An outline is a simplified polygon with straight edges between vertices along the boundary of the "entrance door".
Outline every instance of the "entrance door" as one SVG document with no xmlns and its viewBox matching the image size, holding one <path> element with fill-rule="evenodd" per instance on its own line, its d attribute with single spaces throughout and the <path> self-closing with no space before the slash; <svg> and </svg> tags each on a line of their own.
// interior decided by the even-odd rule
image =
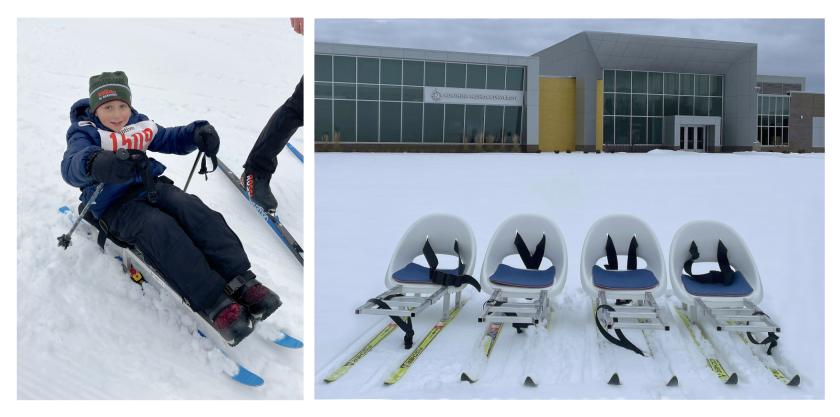
<svg viewBox="0 0 840 417">
<path fill-rule="evenodd" d="M 694 151 L 702 151 L 705 149 L 706 135 L 706 130 L 705 126 L 700 126 L 692 125 L 690 126 L 686 125 L 684 126 L 680 126 L 680 149 Z"/>
</svg>

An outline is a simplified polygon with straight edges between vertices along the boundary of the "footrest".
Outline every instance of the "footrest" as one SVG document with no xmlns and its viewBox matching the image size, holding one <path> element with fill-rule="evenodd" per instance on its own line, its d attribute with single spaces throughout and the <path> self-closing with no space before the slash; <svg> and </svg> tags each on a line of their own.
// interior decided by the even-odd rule
<svg viewBox="0 0 840 417">
<path fill-rule="evenodd" d="M 661 310 L 650 292 L 636 293 L 627 298 L 621 297 L 615 298 L 630 300 L 630 303 L 618 305 L 608 303 L 606 292 L 602 290 L 598 292 L 597 301 L 598 305 L 608 305 L 612 307 L 613 311 L 606 309 L 598 309 L 597 318 L 606 329 L 614 329 L 631 328 L 635 329 L 670 330 L 670 317 L 666 311 Z M 610 297 L 616 297 L 612 293 Z M 663 318 L 664 314 L 668 319 Z"/>
<path fill-rule="evenodd" d="M 695 304 L 698 314 L 708 319 L 714 326 L 717 331 L 744 332 L 781 332 L 780 327 L 767 315 L 751 302 L 747 300 L 732 302 L 712 307 L 707 304 L 700 298 L 695 298 Z"/>
<path fill-rule="evenodd" d="M 482 312 L 477 321 L 481 323 L 486 321 L 506 323 L 514 323 L 539 324 L 547 319 L 549 308 L 549 299 L 547 290 L 541 290 L 535 294 L 535 298 L 523 298 L 522 293 L 512 293 L 506 292 L 500 289 L 496 289 L 489 300 L 485 304 Z"/>
</svg>

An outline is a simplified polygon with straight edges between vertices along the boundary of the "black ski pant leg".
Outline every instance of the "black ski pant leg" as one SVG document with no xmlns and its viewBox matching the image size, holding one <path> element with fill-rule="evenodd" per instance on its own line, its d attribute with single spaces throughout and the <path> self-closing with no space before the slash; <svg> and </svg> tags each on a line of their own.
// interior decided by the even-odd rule
<svg viewBox="0 0 840 417">
<path fill-rule="evenodd" d="M 249 270 L 251 266 L 240 239 L 228 225 L 222 215 L 206 206 L 201 199 L 194 195 L 186 193 L 176 186 L 159 182 L 156 186 L 158 193 L 158 199 L 156 206 L 174 219 L 191 240 L 194 246 L 202 252 L 208 264 L 223 278 L 225 283 L 240 274 Z"/>
<path fill-rule="evenodd" d="M 260 174 L 269 175 L 275 172 L 277 165 L 277 156 L 283 149 L 291 137 L 303 123 L 304 119 L 303 102 L 303 79 L 302 76 L 292 95 L 271 117 L 260 134 L 245 162 L 244 168 L 248 171 L 252 171 Z"/>
<path fill-rule="evenodd" d="M 211 307 L 222 293 L 226 282 L 208 263 L 203 253 L 194 245 L 192 240 L 173 217 L 139 198 L 123 204 L 107 212 L 103 219 L 107 225 L 110 233 L 122 241 L 134 246 L 142 252 L 146 261 L 160 272 L 173 289 L 187 301 L 193 310 L 200 312 Z"/>
</svg>

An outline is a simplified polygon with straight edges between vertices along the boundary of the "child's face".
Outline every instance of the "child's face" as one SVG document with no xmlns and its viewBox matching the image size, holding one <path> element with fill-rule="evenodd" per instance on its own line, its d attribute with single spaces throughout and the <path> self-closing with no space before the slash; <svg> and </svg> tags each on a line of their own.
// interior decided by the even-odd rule
<svg viewBox="0 0 840 417">
<path fill-rule="evenodd" d="M 112 100 L 98 107 L 95 113 L 96 117 L 108 128 L 116 132 L 125 127 L 131 115 L 131 109 L 128 104 L 120 100 Z"/>
</svg>

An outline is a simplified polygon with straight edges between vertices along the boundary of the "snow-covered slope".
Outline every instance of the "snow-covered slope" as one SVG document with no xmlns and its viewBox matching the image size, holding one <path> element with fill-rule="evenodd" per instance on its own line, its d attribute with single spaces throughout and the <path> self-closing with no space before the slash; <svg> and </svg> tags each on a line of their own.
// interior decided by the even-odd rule
<svg viewBox="0 0 840 417">
<path fill-rule="evenodd" d="M 220 158 L 239 173 L 249 150 L 270 115 L 291 94 L 302 73 L 302 38 L 289 29 L 288 19 L 236 20 L 22 20 L 18 27 L 18 241 L 17 321 L 18 327 L 18 399 L 152 398 L 263 399 L 302 398 L 303 352 L 275 349 L 258 340 L 247 340 L 234 349 L 245 365 L 267 379 L 264 387 L 252 390 L 230 381 L 216 371 L 205 344 L 188 333 L 193 318 L 167 296 L 146 295 L 128 280 L 114 260 L 99 253 L 94 241 L 80 232 L 67 252 L 56 247 L 56 237 L 67 230 L 67 222 L 58 215 L 58 206 L 78 204 L 78 191 L 63 182 L 58 168 L 63 155 L 70 104 L 87 95 L 88 76 L 105 71 L 124 70 L 129 78 L 135 107 L 163 126 L 174 126 L 205 118 L 215 125 L 221 137 Z M 302 268 L 286 248 L 253 211 L 221 172 L 214 172 L 207 181 L 196 174 L 188 190 L 223 215 L 242 240 L 257 276 L 280 294 L 284 304 L 268 322 L 302 338 Z M 279 155 L 279 165 L 272 187 L 279 201 L 278 214 L 301 244 L 304 240 L 302 208 L 303 165 L 287 150 Z M 182 187 L 196 156 L 153 155 L 168 167 L 166 174 Z M 301 131 L 291 141 L 302 149 Z"/>
<path fill-rule="evenodd" d="M 710 154 L 658 151 L 645 154 L 317 154 L 316 159 L 316 252 L 316 398 L 823 398 L 824 390 L 824 154 L 792 155 L 760 153 Z M 592 302 L 580 287 L 579 268 L 581 246 L 589 226 L 598 218 L 616 212 L 639 216 L 651 225 L 667 255 L 674 232 L 687 221 L 712 218 L 731 225 L 746 239 L 761 272 L 765 295 L 761 305 L 782 327 L 780 352 L 792 360 L 804 377 L 801 387 L 789 388 L 775 381 L 749 356 L 735 355 L 741 383 L 725 387 L 708 370 L 687 337 L 675 331 L 658 337 L 679 374 L 680 388 L 666 388 L 649 360 L 608 345 L 601 354 L 592 315 Z M 475 321 L 487 296 L 467 287 L 466 294 L 472 298 L 454 322 L 443 331 L 398 384 L 386 387 L 382 383 L 407 354 L 398 330 L 341 379 L 329 385 L 320 381 L 348 356 L 344 346 L 372 336 L 367 329 L 383 326 L 387 318 L 353 315 L 354 308 L 384 290 L 383 277 L 398 239 L 417 217 L 436 212 L 452 213 L 465 219 L 475 231 L 478 248 L 476 272 L 493 231 L 506 217 L 528 211 L 552 218 L 564 233 L 571 261 L 564 292 L 553 299 L 554 313 L 550 331 L 535 348 L 526 348 L 527 337 L 508 327 L 503 332 L 483 378 L 473 385 L 459 381 L 460 373 L 484 327 Z M 524 359 L 535 356 L 542 380 L 538 388 L 522 387 Z M 440 306 L 432 307 L 414 322 L 417 343 L 440 315 Z M 608 386 L 604 374 L 612 365 L 627 371 L 621 387 Z M 669 294 L 660 303 L 676 304 L 676 298 Z"/>
</svg>

